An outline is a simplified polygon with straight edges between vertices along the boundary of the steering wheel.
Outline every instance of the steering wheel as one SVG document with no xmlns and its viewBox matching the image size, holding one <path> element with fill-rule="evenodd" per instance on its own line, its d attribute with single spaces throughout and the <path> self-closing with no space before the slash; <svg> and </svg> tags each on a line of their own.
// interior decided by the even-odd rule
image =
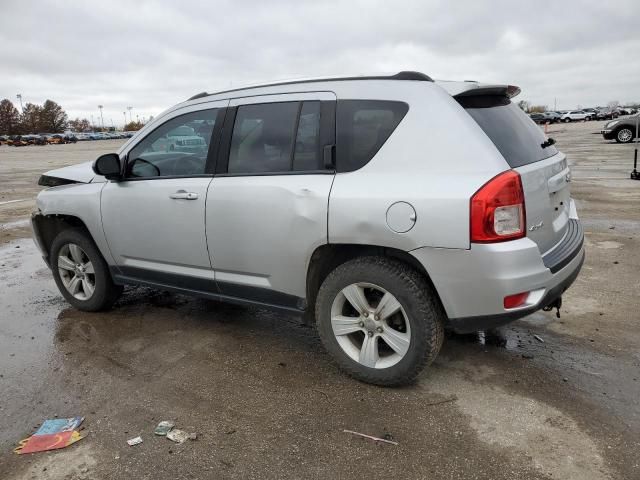
<svg viewBox="0 0 640 480">
<path fill-rule="evenodd" d="M 155 174 L 153 175 L 143 175 L 146 176 L 161 176 L 160 169 L 154 164 L 142 158 L 136 158 L 132 164 L 131 166 L 130 173 L 134 176 L 139 176 L 134 174 L 133 170 L 136 164 L 144 164 L 149 166 L 154 170 Z"/>
<path fill-rule="evenodd" d="M 200 174 L 204 173 L 203 163 L 204 159 L 201 157 L 193 156 L 181 157 L 183 158 L 176 159 L 174 166 L 174 171 L 179 172 L 182 174 Z"/>
</svg>

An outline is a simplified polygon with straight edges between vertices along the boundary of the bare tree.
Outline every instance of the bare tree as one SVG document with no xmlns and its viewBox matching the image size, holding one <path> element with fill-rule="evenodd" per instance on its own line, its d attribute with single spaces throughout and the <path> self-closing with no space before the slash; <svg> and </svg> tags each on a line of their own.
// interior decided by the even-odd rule
<svg viewBox="0 0 640 480">
<path fill-rule="evenodd" d="M 56 133 L 63 132 L 67 124 L 68 118 L 66 113 L 62 108 L 62 107 L 55 102 L 47 99 L 41 108 L 40 123 L 41 128 L 52 133 Z"/>
<path fill-rule="evenodd" d="M 128 123 L 124 126 L 124 130 L 127 131 L 136 131 L 141 129 L 141 128 L 145 125 L 140 122 L 133 121 Z"/>
<path fill-rule="evenodd" d="M 613 109 L 617 108 L 620 104 L 620 102 L 616 100 L 614 101 L 612 101 L 608 102 L 607 106 L 609 109 Z"/>
<path fill-rule="evenodd" d="M 23 133 L 37 133 L 40 129 L 40 116 L 42 109 L 40 106 L 32 103 L 28 103 L 23 107 L 23 112 L 21 116 L 21 124 Z"/>
<path fill-rule="evenodd" d="M 530 102 L 529 102 L 525 100 L 520 100 L 517 104 L 523 111 L 528 113 L 530 108 Z"/>
<path fill-rule="evenodd" d="M 533 105 L 529 106 L 529 113 L 542 113 L 547 111 L 548 110 L 548 106 L 546 105 Z"/>
<path fill-rule="evenodd" d="M 0 103 L 0 134 L 12 135 L 20 133 L 20 116 L 18 111 L 10 100 L 4 98 Z"/>
<path fill-rule="evenodd" d="M 74 120 L 70 120 L 68 125 L 72 128 L 71 129 L 77 132 L 81 132 L 90 131 L 91 129 L 90 121 L 88 119 L 84 118 L 84 119 L 77 118 Z"/>
</svg>

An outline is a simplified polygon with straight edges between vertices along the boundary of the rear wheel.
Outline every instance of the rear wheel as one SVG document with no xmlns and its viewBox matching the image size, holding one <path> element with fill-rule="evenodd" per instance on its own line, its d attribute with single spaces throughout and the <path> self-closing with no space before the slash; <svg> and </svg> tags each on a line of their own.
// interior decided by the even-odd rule
<svg viewBox="0 0 640 480">
<path fill-rule="evenodd" d="M 566 124 L 567 123 L 572 122 L 570 121 L 572 120 L 568 117 L 563 120 Z"/>
<path fill-rule="evenodd" d="M 633 134 L 632 130 L 628 127 L 624 127 L 620 129 L 619 129 L 616 134 L 616 141 L 619 143 L 628 143 L 632 141 L 633 139 Z"/>
<path fill-rule="evenodd" d="M 436 358 L 443 341 L 444 314 L 430 287 L 420 274 L 405 264 L 382 257 L 362 257 L 350 261 L 336 268 L 324 281 L 318 293 L 316 305 L 316 318 L 318 333 L 325 347 L 339 366 L 348 374 L 364 382 L 387 386 L 392 386 L 410 383 L 422 369 Z"/>
<path fill-rule="evenodd" d="M 90 237 L 81 229 L 70 229 L 63 231 L 57 235 L 52 244 L 50 254 L 50 261 L 54 278 L 60 291 L 67 301 L 77 309 L 85 311 L 98 311 L 111 307 L 121 294 L 124 287 L 115 285 L 112 280 L 108 267 L 101 254 Z"/>
</svg>

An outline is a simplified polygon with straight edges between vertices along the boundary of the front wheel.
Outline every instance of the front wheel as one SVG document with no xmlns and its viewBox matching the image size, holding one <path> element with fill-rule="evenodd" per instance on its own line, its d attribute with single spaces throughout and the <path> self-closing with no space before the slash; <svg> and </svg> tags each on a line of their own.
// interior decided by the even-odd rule
<svg viewBox="0 0 640 480">
<path fill-rule="evenodd" d="M 369 383 L 386 386 L 396 386 L 412 382 L 422 369 L 435 359 L 443 342 L 445 316 L 432 290 L 421 274 L 403 263 L 383 257 L 361 257 L 342 264 L 329 274 L 319 290 L 316 305 L 316 317 L 317 329 L 322 342 L 340 368 L 354 378 Z"/>
<path fill-rule="evenodd" d="M 632 131 L 629 127 L 626 127 L 619 129 L 616 134 L 616 142 L 621 143 L 628 143 L 632 141 L 634 136 Z"/>
<path fill-rule="evenodd" d="M 114 284 L 109 271 L 108 266 L 92 240 L 82 229 L 69 229 L 61 232 L 56 236 L 51 246 L 50 259 L 54 279 L 60 291 L 67 301 L 77 309 L 85 311 L 99 311 L 111 307 L 123 291 L 123 287 Z"/>
<path fill-rule="evenodd" d="M 567 117 L 567 119 L 566 117 L 563 121 L 566 123 L 572 122 L 571 121 L 571 119 Z"/>
</svg>

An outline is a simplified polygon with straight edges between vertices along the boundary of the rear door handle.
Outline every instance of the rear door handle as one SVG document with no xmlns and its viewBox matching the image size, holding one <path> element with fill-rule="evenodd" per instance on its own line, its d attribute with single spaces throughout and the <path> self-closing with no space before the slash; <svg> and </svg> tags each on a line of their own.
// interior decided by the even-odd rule
<svg viewBox="0 0 640 480">
<path fill-rule="evenodd" d="M 194 200 L 198 199 L 199 195 L 198 193 L 192 192 L 188 192 L 184 190 L 178 190 L 178 191 L 174 193 L 169 195 L 169 198 L 174 199 Z"/>
</svg>

